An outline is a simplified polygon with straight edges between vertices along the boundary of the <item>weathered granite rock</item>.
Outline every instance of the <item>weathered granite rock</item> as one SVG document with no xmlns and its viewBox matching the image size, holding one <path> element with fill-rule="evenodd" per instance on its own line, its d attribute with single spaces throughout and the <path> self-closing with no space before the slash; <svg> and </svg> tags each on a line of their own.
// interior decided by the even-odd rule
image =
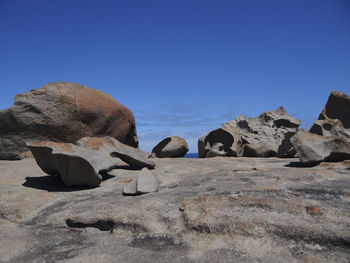
<svg viewBox="0 0 350 263">
<path fill-rule="evenodd" d="M 56 177 L 45 175 L 31 158 L 16 162 L 0 160 L 0 261 L 11 263 L 44 262 L 66 262 L 70 263 L 93 262 L 179 262 L 184 263 L 205 262 L 235 262 L 239 263 L 256 262 L 262 263 L 281 262 L 313 262 L 322 263 L 350 261 L 350 161 L 321 163 L 316 167 L 295 167 L 296 158 L 227 158 L 155 158 L 159 191 L 155 194 L 145 194 L 134 197 L 121 194 L 125 182 L 136 177 L 139 172 L 134 170 L 116 169 L 109 172 L 111 176 L 100 187 L 85 189 L 66 188 Z"/>
<path fill-rule="evenodd" d="M 326 137 L 311 133 L 301 128 L 291 139 L 293 145 L 301 162 L 305 165 L 313 166 L 318 164 L 324 161 L 337 162 L 346 160 L 350 158 L 350 145 L 344 138 L 333 136 Z"/>
<path fill-rule="evenodd" d="M 29 141 L 42 141 L 47 140 L 59 142 L 66 142 L 73 143 L 82 137 L 87 136 L 95 137 L 110 136 L 115 138 L 121 142 L 134 147 L 138 147 L 138 142 L 134 117 L 131 111 L 112 97 L 104 92 L 73 83 L 61 82 L 56 82 L 23 94 L 17 95 L 13 106 L 5 110 L 0 111 L 0 136 L 1 140 L 0 155 L 0 159 L 18 159 L 23 157 L 22 153 L 29 149 L 25 147 L 25 143 Z"/>
<path fill-rule="evenodd" d="M 117 160 L 104 153 L 106 152 L 81 147 L 68 143 L 58 143 L 47 141 L 43 141 L 38 143 L 27 143 L 27 147 L 31 150 L 37 163 L 44 172 L 48 174 L 54 174 L 59 175 L 65 185 L 71 186 L 80 185 L 86 185 L 94 187 L 98 186 L 102 180 L 101 172 L 105 171 L 106 172 L 111 170 L 117 166 Z"/>
<path fill-rule="evenodd" d="M 159 183 L 155 177 L 153 175 L 147 168 L 143 168 L 139 173 L 138 171 L 137 182 L 137 192 L 144 194 L 147 193 L 157 192 L 159 187 Z"/>
<path fill-rule="evenodd" d="M 198 149 L 199 157 L 202 158 L 212 157 L 219 156 L 232 156 L 236 157 L 241 155 L 242 147 L 242 142 L 241 137 L 238 132 L 236 128 L 225 126 L 223 126 L 218 129 L 212 131 L 203 135 L 203 136 L 199 138 L 198 143 Z"/>
<path fill-rule="evenodd" d="M 124 185 L 123 190 L 123 194 L 126 195 L 139 195 L 148 193 L 157 192 L 159 188 L 159 183 L 156 178 L 147 168 L 143 168 L 142 170 L 137 172 L 137 176 L 136 178 L 131 180 L 131 181 L 127 180 L 127 183 Z"/>
<path fill-rule="evenodd" d="M 126 195 L 136 195 L 137 193 L 137 177 L 136 179 L 132 179 L 126 183 L 125 184 L 123 188 L 123 194 Z"/>
<path fill-rule="evenodd" d="M 329 97 L 326 105 L 323 110 L 319 116 L 318 120 L 314 123 L 310 130 L 311 133 L 313 133 L 324 136 L 331 136 L 333 135 L 345 138 L 350 143 L 350 96 L 338 91 L 332 91 Z"/>
<path fill-rule="evenodd" d="M 188 152 L 189 148 L 185 140 L 182 138 L 178 136 L 172 136 L 166 138 L 159 143 L 153 148 L 152 153 L 152 157 L 165 158 L 184 157 L 187 152 Z"/>
<path fill-rule="evenodd" d="M 274 156 L 281 157 L 293 157 L 295 153 L 290 142 L 290 138 L 296 133 L 300 124 L 300 120 L 296 119 L 289 115 L 283 107 L 281 107 L 274 111 L 268 111 L 255 118 L 248 118 L 242 115 L 231 121 L 224 124 L 223 127 L 233 127 L 237 129 L 243 141 L 244 147 L 243 152 L 243 156 L 256 157 L 270 157 Z"/>
<path fill-rule="evenodd" d="M 154 162 L 144 157 L 143 153 L 137 149 L 130 146 L 124 145 L 113 138 L 108 136 L 104 137 L 84 137 L 77 141 L 75 145 L 68 143 L 58 143 L 47 141 L 36 143 L 27 143 L 27 147 L 31 150 L 38 164 L 45 173 L 52 174 L 58 174 L 66 185 L 83 185 L 96 186 L 100 184 L 102 179 L 101 173 L 109 171 L 117 166 L 117 159 L 112 157 L 118 157 L 132 167 L 140 169 L 144 167 L 154 168 L 155 164 Z"/>
</svg>

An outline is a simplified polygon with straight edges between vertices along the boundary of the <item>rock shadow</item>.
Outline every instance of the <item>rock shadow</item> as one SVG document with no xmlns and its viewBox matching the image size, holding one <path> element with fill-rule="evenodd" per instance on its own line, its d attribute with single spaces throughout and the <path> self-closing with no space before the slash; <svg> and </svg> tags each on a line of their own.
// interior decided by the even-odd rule
<svg viewBox="0 0 350 263">
<path fill-rule="evenodd" d="M 67 192 L 80 191 L 87 190 L 95 188 L 87 185 L 85 186 L 66 186 L 62 181 L 59 176 L 55 175 L 45 175 L 47 176 L 31 177 L 26 177 L 25 180 L 26 180 L 22 185 L 26 187 L 38 189 L 43 190 L 45 190 L 49 192 Z M 103 179 L 101 180 L 104 181 L 112 178 L 116 176 L 114 176 L 104 172 L 102 173 L 101 174 Z"/>
<path fill-rule="evenodd" d="M 304 168 L 311 167 L 306 165 L 305 165 L 300 162 L 291 162 L 283 166 L 285 167 L 300 168 Z"/>
</svg>

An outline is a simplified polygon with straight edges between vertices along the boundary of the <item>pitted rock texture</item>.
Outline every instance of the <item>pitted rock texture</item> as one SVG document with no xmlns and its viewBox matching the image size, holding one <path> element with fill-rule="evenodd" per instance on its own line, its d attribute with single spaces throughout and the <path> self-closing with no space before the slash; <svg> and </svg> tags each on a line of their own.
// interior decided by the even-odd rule
<svg viewBox="0 0 350 263">
<path fill-rule="evenodd" d="M 200 158 L 205 158 L 219 156 L 232 156 L 236 157 L 242 155 L 242 140 L 240 135 L 237 129 L 233 127 L 223 126 L 210 132 L 205 134 L 199 138 L 198 143 L 198 152 Z"/>
<path fill-rule="evenodd" d="M 164 158 L 169 158 L 184 157 L 185 155 L 189 150 L 189 148 L 186 141 L 182 138 L 178 136 L 172 136 L 166 138 L 156 145 L 152 150 L 152 155 L 153 157 Z"/>
<path fill-rule="evenodd" d="M 291 144 L 290 139 L 297 131 L 300 124 L 300 120 L 296 119 L 288 114 L 284 108 L 281 107 L 274 111 L 268 111 L 255 118 L 248 118 L 242 115 L 231 121 L 224 124 L 223 127 L 233 127 L 237 129 L 243 141 L 243 153 L 239 156 L 256 157 L 292 157 L 296 154 Z"/>
<path fill-rule="evenodd" d="M 350 145 L 344 138 L 335 136 L 322 136 L 308 132 L 302 128 L 290 139 L 295 149 L 300 160 L 304 165 L 308 165 L 312 166 L 324 161 L 329 161 L 333 162 L 342 161 L 350 159 Z"/>
<path fill-rule="evenodd" d="M 25 142 L 50 140 L 51 141 L 73 143 L 82 137 L 86 136 L 95 137 L 110 136 L 115 138 L 121 142 L 134 147 L 138 147 L 138 141 L 134 117 L 131 111 L 112 97 L 104 92 L 87 87 L 78 84 L 65 82 L 55 82 L 31 91 L 27 93 L 17 95 L 13 106 L 5 110 L 0 111 L 0 136 L 1 140 L 0 155 L 0 159 L 19 159 L 24 157 L 22 153 L 28 150 L 25 145 Z"/>
<path fill-rule="evenodd" d="M 140 169 L 144 167 L 154 168 L 155 164 L 154 162 L 144 157 L 142 152 L 135 148 L 123 144 L 111 137 L 83 137 L 74 144 L 68 143 L 59 143 L 48 141 L 26 143 L 27 147 L 31 150 L 36 161 L 40 168 L 46 173 L 59 175 L 63 182 L 69 186 L 77 186 L 86 185 L 94 187 L 98 186 L 102 180 L 102 174 L 111 170 L 118 165 L 119 160 L 116 156 L 130 165 L 131 168 Z"/>
<path fill-rule="evenodd" d="M 32 159 L 26 159 L 16 162 L 0 161 L 0 257 L 2 262 L 16 263 L 29 262 L 216 262 L 321 262 L 350 262 L 350 161 L 322 163 L 315 167 L 300 167 L 298 159 L 227 157 L 216 157 L 203 159 L 169 158 L 155 158 L 157 177 L 160 184 L 158 193 L 136 196 L 125 196 L 121 194 L 125 182 L 134 179 L 138 171 L 118 168 L 109 172 L 109 178 L 102 182 L 100 187 L 91 189 L 65 187 L 53 176 L 45 176 Z"/>
<path fill-rule="evenodd" d="M 338 136 L 343 138 L 350 142 L 350 96 L 338 91 L 332 91 L 325 106 L 318 119 L 313 125 L 310 130 L 310 132 L 320 135 L 325 136 Z"/>
</svg>

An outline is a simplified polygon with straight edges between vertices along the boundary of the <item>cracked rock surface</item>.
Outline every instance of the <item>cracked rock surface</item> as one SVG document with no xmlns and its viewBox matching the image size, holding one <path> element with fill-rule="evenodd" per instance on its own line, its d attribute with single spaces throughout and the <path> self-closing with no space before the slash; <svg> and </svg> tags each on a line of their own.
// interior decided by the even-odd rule
<svg viewBox="0 0 350 263">
<path fill-rule="evenodd" d="M 160 184 L 158 193 L 136 196 L 125 196 L 121 194 L 124 185 L 136 176 L 137 171 L 123 167 L 111 171 L 105 175 L 100 187 L 90 189 L 64 186 L 58 177 L 45 175 L 31 158 L 18 161 L 0 161 L 0 262 L 191 262 L 350 262 L 350 162 L 324 163 L 314 167 L 300 167 L 298 159 L 216 157 L 207 159 L 165 158 L 154 158 L 157 180 Z"/>
</svg>

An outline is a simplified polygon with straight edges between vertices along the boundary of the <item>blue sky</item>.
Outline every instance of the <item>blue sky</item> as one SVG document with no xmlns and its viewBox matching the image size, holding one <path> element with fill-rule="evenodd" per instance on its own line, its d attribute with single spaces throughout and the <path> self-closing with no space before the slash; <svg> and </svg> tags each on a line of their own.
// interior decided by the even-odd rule
<svg viewBox="0 0 350 263">
<path fill-rule="evenodd" d="M 284 106 L 290 114 L 302 120 L 302 126 L 308 128 L 318 116 L 326 102 L 331 90 L 335 89 L 350 94 L 350 0 L 247 0 L 243 1 L 203 0 L 123 0 L 118 1 L 96 0 L 0 0 L 0 71 L 1 83 L 0 110 L 12 105 L 15 94 L 22 93 L 54 81 L 71 81 L 105 91 L 132 110 L 135 116 L 141 149 L 150 151 L 157 142 L 170 135 L 183 136 L 189 143 L 191 152 L 197 152 L 197 140 L 201 135 L 242 114 L 256 116 L 265 111 Z"/>
</svg>

